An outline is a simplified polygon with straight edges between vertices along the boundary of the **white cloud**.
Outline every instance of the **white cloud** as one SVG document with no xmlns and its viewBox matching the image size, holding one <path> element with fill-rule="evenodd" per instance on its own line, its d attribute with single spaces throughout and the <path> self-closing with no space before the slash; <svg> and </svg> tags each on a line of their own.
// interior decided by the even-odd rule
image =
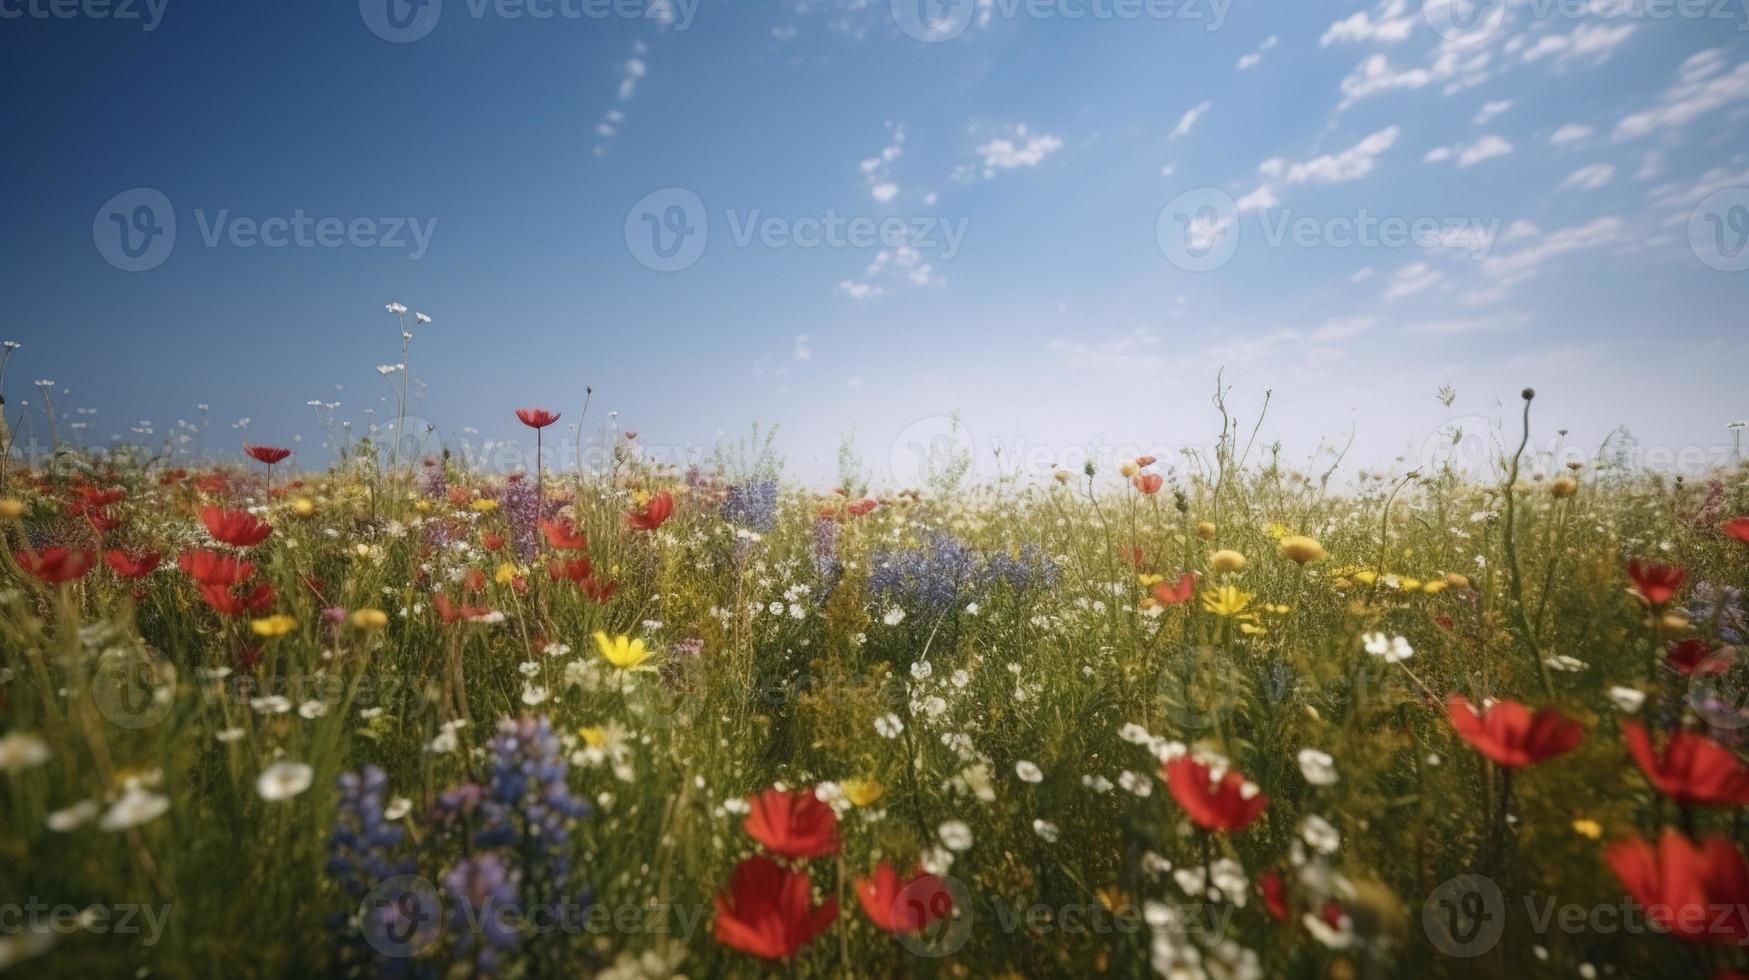
<svg viewBox="0 0 1749 980">
<path fill-rule="evenodd" d="M 1749 62 L 1740 63 L 1731 73 L 1721 75 L 1723 56 L 1719 52 L 1708 50 L 1692 56 L 1679 69 L 1679 82 L 1664 92 L 1655 108 L 1625 116 L 1615 127 L 1613 139 L 1622 141 L 1641 137 L 1660 129 L 1679 127 L 1723 106 L 1749 98 Z"/>
<path fill-rule="evenodd" d="M 1376 325 L 1377 321 L 1375 317 L 1353 317 L 1328 320 L 1310 335 L 1310 340 L 1322 342 L 1329 342 L 1350 339 L 1366 332 Z"/>
<path fill-rule="evenodd" d="M 1384 299 L 1388 301 L 1408 297 L 1445 282 L 1445 275 L 1424 262 L 1416 262 L 1402 268 L 1395 273 L 1384 294 Z"/>
<path fill-rule="evenodd" d="M 1271 185 L 1267 183 L 1263 183 L 1253 191 L 1240 198 L 1236 203 L 1237 209 L 1242 212 L 1269 208 L 1277 206 L 1280 202 Z"/>
<path fill-rule="evenodd" d="M 899 185 L 891 179 L 892 163 L 903 155 L 906 133 L 903 125 L 889 121 L 886 126 L 889 131 L 889 143 L 875 156 L 861 161 L 859 168 L 871 195 L 876 201 L 883 204 L 892 201 L 900 192 Z"/>
<path fill-rule="evenodd" d="M 1032 133 L 1024 123 L 1014 127 L 1010 137 L 990 139 L 976 148 L 976 152 L 981 159 L 981 173 L 986 178 L 992 178 L 998 171 L 1035 167 L 1048 156 L 1065 145 L 1061 139 L 1053 135 Z M 960 176 L 964 176 L 970 172 L 961 167 Z"/>
<path fill-rule="evenodd" d="M 1437 163 L 1456 158 L 1456 166 L 1463 168 L 1496 157 L 1510 154 L 1513 150 L 1512 144 L 1498 135 L 1489 134 L 1481 137 L 1471 144 L 1456 144 L 1446 147 L 1437 147 L 1427 153 L 1423 158 L 1424 163 Z"/>
<path fill-rule="evenodd" d="M 1596 190 L 1608 184 L 1614 176 L 1616 171 L 1614 166 L 1604 163 L 1595 163 L 1578 169 L 1568 176 L 1559 186 L 1559 190 Z"/>
<path fill-rule="evenodd" d="M 1372 266 L 1364 266 L 1353 274 L 1350 278 L 1351 283 L 1357 284 L 1365 281 L 1369 279 L 1373 276 L 1375 271 Z"/>
<path fill-rule="evenodd" d="M 1502 100 L 1486 102 L 1473 118 L 1472 123 L 1479 126 L 1484 125 L 1493 118 L 1511 109 L 1515 100 L 1509 99 Z"/>
<path fill-rule="evenodd" d="M 1545 263 L 1567 253 L 1600 247 L 1620 240 L 1623 224 L 1619 218 L 1605 216 L 1584 225 L 1555 231 L 1515 252 L 1491 256 L 1482 262 L 1482 272 L 1493 279 L 1516 283 L 1537 275 Z"/>
<path fill-rule="evenodd" d="M 1388 0 L 1380 6 L 1376 18 L 1365 11 L 1357 12 L 1342 20 L 1332 23 L 1320 38 L 1319 44 L 1326 47 L 1336 43 L 1375 41 L 1381 43 L 1395 43 L 1407 38 L 1414 28 L 1414 16 L 1408 13 L 1406 0 Z"/>
<path fill-rule="evenodd" d="M 1184 113 L 1170 135 L 1169 141 L 1189 134 L 1191 130 L 1201 117 L 1208 112 L 1213 104 L 1206 100 Z"/>
<path fill-rule="evenodd" d="M 1581 142 L 1590 137 L 1594 131 L 1592 126 L 1573 123 L 1569 123 L 1561 126 L 1547 139 L 1551 145 L 1562 146 Z"/>
<path fill-rule="evenodd" d="M 1616 25 L 1596 24 L 1582 24 L 1567 35 L 1544 35 L 1534 44 L 1525 49 L 1520 57 L 1523 62 L 1529 63 L 1551 57 L 1559 68 L 1575 60 L 1589 58 L 1593 64 L 1600 64 L 1610 57 L 1615 49 L 1637 30 L 1637 25 L 1625 23 Z"/>
<path fill-rule="evenodd" d="M 837 283 L 836 290 L 856 300 L 864 300 L 881 295 L 883 291 L 880 287 L 864 282 L 857 282 L 849 280 L 845 280 Z"/>
<path fill-rule="evenodd" d="M 1289 164 L 1280 157 L 1267 160 L 1258 168 L 1261 174 L 1272 179 L 1281 179 L 1290 184 L 1308 183 L 1336 183 L 1359 179 L 1368 175 L 1376 168 L 1377 157 L 1394 145 L 1400 130 L 1394 125 L 1367 136 L 1351 147 L 1337 154 L 1328 154 L 1306 161 Z"/>
<path fill-rule="evenodd" d="M 807 361 L 812 358 L 811 335 L 803 334 L 796 336 L 792 354 L 795 361 Z"/>
<path fill-rule="evenodd" d="M 1528 318 L 1521 314 L 1502 314 L 1494 316 L 1467 318 L 1452 318 L 1421 321 L 1405 325 L 1401 332 L 1407 335 L 1420 336 L 1455 336 L 1508 329 L 1528 322 Z"/>
<path fill-rule="evenodd" d="M 1277 36 L 1272 34 L 1266 37 L 1255 52 L 1246 54 L 1239 58 L 1236 66 L 1237 70 L 1244 71 L 1254 67 L 1261 61 L 1264 52 L 1276 46 L 1278 42 Z"/>
</svg>

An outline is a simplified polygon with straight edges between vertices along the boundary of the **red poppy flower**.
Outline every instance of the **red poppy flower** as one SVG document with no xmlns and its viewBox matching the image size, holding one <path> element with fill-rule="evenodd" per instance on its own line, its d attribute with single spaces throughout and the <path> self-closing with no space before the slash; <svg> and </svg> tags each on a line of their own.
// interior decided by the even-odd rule
<svg viewBox="0 0 1749 980">
<path fill-rule="evenodd" d="M 94 565 L 96 558 L 95 552 L 91 550 L 75 550 L 56 546 L 35 551 L 25 550 L 16 552 L 14 556 L 19 566 L 28 574 L 48 584 L 57 585 L 73 581 L 83 577 Z"/>
<path fill-rule="evenodd" d="M 126 498 L 126 490 L 119 488 L 114 488 L 102 490 L 86 485 L 81 484 L 73 487 L 73 491 L 86 506 L 94 508 L 105 508 L 120 502 Z M 73 511 L 74 514 L 82 511 Z"/>
<path fill-rule="evenodd" d="M 954 911 L 953 897 L 940 877 L 917 869 L 903 882 L 891 863 L 883 861 L 878 864 L 870 877 L 858 879 L 855 884 L 857 898 L 867 916 L 877 928 L 890 933 L 918 933 L 932 921 L 944 919 Z"/>
<path fill-rule="evenodd" d="M 245 452 L 254 459 L 270 466 L 286 459 L 291 453 L 291 449 L 257 445 L 252 446 L 245 443 Z"/>
<path fill-rule="evenodd" d="M 537 408 L 516 409 L 516 415 L 523 424 L 532 428 L 540 429 L 550 425 L 559 420 L 560 414 Z"/>
<path fill-rule="evenodd" d="M 863 516 L 875 510 L 878 505 L 877 501 L 871 498 L 865 498 L 865 499 L 851 503 L 845 508 L 851 515 L 858 516 Z"/>
<path fill-rule="evenodd" d="M 1163 476 L 1155 473 L 1139 473 L 1131 479 L 1136 489 L 1145 495 L 1152 495 L 1158 492 L 1163 486 Z"/>
<path fill-rule="evenodd" d="M 217 584 L 202 583 L 198 587 L 202 599 L 217 612 L 228 617 L 234 617 L 249 613 L 263 613 L 272 606 L 275 596 L 272 587 L 265 583 L 258 584 L 253 590 L 242 593 L 232 586 Z"/>
<path fill-rule="evenodd" d="M 604 582 L 594 578 L 590 578 L 580 583 L 582 590 L 586 596 L 596 603 L 604 605 L 612 599 L 617 591 L 617 582 L 611 581 Z"/>
<path fill-rule="evenodd" d="M 1195 578 L 1193 573 L 1183 572 L 1176 583 L 1168 584 L 1163 582 L 1155 585 L 1152 591 L 1153 598 L 1162 605 L 1170 606 L 1184 603 L 1190 600 L 1194 594 Z"/>
<path fill-rule="evenodd" d="M 829 805 L 821 801 L 810 791 L 787 792 L 769 788 L 749 801 L 751 809 L 743 824 L 745 831 L 772 853 L 791 858 L 812 858 L 836 853 L 839 848 L 836 814 Z"/>
<path fill-rule="evenodd" d="M 1138 570 L 1146 569 L 1147 564 L 1145 554 L 1142 548 L 1138 546 L 1120 546 L 1119 553 L 1121 559 L 1132 567 Z"/>
<path fill-rule="evenodd" d="M 1139 468 L 1145 468 L 1154 464 L 1157 460 L 1156 456 L 1148 455 L 1138 456 L 1133 463 Z"/>
<path fill-rule="evenodd" d="M 83 508 L 83 515 L 90 526 L 99 536 L 105 535 L 121 527 L 125 522 L 121 519 L 110 516 L 107 512 L 100 508 L 90 507 L 92 508 Z"/>
<path fill-rule="evenodd" d="M 1730 944 L 1749 942 L 1749 923 L 1741 911 L 1749 901 L 1749 867 L 1735 847 L 1724 837 L 1711 837 L 1698 847 L 1675 829 L 1665 829 L 1656 846 L 1637 838 L 1616 842 L 1605 849 L 1606 862 L 1633 898 L 1645 908 L 1648 920 L 1681 939 L 1692 942 Z"/>
<path fill-rule="evenodd" d="M 627 512 L 625 516 L 626 523 L 634 529 L 646 531 L 655 531 L 671 517 L 674 507 L 673 496 L 666 490 L 654 495 L 640 508 Z"/>
<path fill-rule="evenodd" d="M 592 565 L 588 557 L 581 557 L 576 559 L 567 561 L 554 560 L 548 563 L 549 577 L 555 581 L 566 580 L 580 584 L 592 577 Z"/>
<path fill-rule="evenodd" d="M 1726 535 L 1749 544 L 1749 517 L 1739 517 L 1726 522 L 1721 528 Z"/>
<path fill-rule="evenodd" d="M 179 555 L 178 565 L 187 574 L 201 584 L 228 587 L 241 583 L 253 575 L 255 568 L 252 563 L 240 560 L 233 556 L 202 549 Z"/>
<path fill-rule="evenodd" d="M 1635 590 L 1651 604 L 1655 606 L 1664 604 L 1672 598 L 1685 579 L 1686 573 L 1684 569 L 1635 559 L 1629 562 L 1627 571 Z"/>
<path fill-rule="evenodd" d="M 1656 753 L 1648 734 L 1641 724 L 1629 722 L 1622 725 L 1628 749 L 1641 769 L 1659 792 L 1682 804 L 1734 806 L 1749 804 L 1749 771 L 1734 753 L 1701 734 L 1680 730 L 1673 732 L 1661 753 Z"/>
<path fill-rule="evenodd" d="M 551 520 L 542 520 L 539 525 L 550 547 L 563 550 L 582 550 L 588 547 L 586 537 L 578 532 L 570 520 L 563 518 Z"/>
<path fill-rule="evenodd" d="M 1571 750 L 1579 743 L 1583 734 L 1582 725 L 1551 708 L 1544 708 L 1532 713 L 1525 705 L 1509 700 L 1498 701 L 1479 715 L 1463 696 L 1453 694 L 1448 701 L 1448 717 L 1459 736 L 1486 757 L 1503 766 L 1514 769 L 1536 763 Z"/>
<path fill-rule="evenodd" d="M 106 565 L 122 579 L 135 579 L 144 577 L 156 569 L 161 563 L 161 555 L 156 552 L 131 553 L 122 549 L 110 549 L 104 552 L 103 559 Z"/>
<path fill-rule="evenodd" d="M 713 928 L 718 943 L 748 954 L 770 960 L 786 960 L 831 925 L 838 913 L 836 898 L 828 898 L 818 908 L 812 905 L 812 882 L 807 872 L 786 870 L 766 856 L 758 855 L 743 860 L 732 874 L 728 893 L 715 896 L 716 920 Z"/>
<path fill-rule="evenodd" d="M 195 485 L 199 492 L 210 495 L 218 495 L 224 492 L 228 485 L 228 478 L 223 472 L 206 475 L 197 479 Z"/>
<path fill-rule="evenodd" d="M 503 548 L 506 543 L 506 539 L 501 535 L 488 532 L 482 535 L 482 544 L 486 551 L 495 552 Z"/>
<path fill-rule="evenodd" d="M 484 571 L 478 568 L 470 568 L 464 573 L 462 583 L 466 591 L 480 591 L 484 589 L 487 581 Z"/>
<path fill-rule="evenodd" d="M 1258 890 L 1270 915 L 1280 923 L 1286 920 L 1289 908 L 1285 884 L 1280 874 L 1275 871 L 1266 871 L 1258 878 Z"/>
<path fill-rule="evenodd" d="M 433 603 L 440 617 L 440 621 L 445 624 L 453 624 L 458 622 L 479 620 L 491 615 L 493 611 L 486 607 L 463 605 L 457 606 L 452 604 L 446 595 L 439 594 L 434 597 Z"/>
<path fill-rule="evenodd" d="M 1209 766 L 1189 755 L 1182 755 L 1166 763 L 1161 770 L 1173 797 L 1195 823 L 1207 830 L 1231 832 L 1243 829 L 1264 812 L 1268 798 L 1236 771 L 1228 769 L 1218 781 L 1213 780 Z"/>
<path fill-rule="evenodd" d="M 214 507 L 204 507 L 200 513 L 201 519 L 214 539 L 226 544 L 242 548 L 249 548 L 259 544 L 271 534 L 272 527 L 245 511 L 235 511 Z"/>
<path fill-rule="evenodd" d="M 1695 637 L 1672 643 L 1667 650 L 1666 661 L 1674 670 L 1685 676 L 1692 675 L 1716 651 L 1706 639 Z M 1709 672 L 1725 669 L 1729 665 L 1722 662 L 1709 669 Z"/>
</svg>

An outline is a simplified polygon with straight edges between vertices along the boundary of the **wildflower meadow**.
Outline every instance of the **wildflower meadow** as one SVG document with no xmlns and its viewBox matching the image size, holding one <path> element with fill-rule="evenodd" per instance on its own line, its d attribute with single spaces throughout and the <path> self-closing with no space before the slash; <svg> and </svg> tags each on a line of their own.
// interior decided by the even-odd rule
<svg viewBox="0 0 1749 980">
<path fill-rule="evenodd" d="M 1299 467 L 1271 447 L 1267 414 L 1236 418 L 1229 381 L 1212 390 L 1209 447 L 1062 469 L 1036 480 L 987 475 L 948 450 L 914 487 L 883 485 L 847 441 L 836 486 L 796 481 L 757 432 L 686 468 L 666 464 L 580 390 L 503 408 L 536 449 L 511 468 L 479 467 L 437 428 L 406 426 L 405 346 L 393 416 L 367 431 L 335 427 L 328 453 L 251 443 L 208 453 L 58 441 L 43 457 L 0 456 L 0 966 L 21 976 L 648 977 L 1423 977 L 1427 976 L 1736 977 L 1749 974 L 1749 839 L 1744 587 L 1749 584 L 1749 470 L 1732 460 L 1688 479 L 1530 442 L 1543 404 L 1529 388 L 1486 444 L 1486 466 Z M 564 432 L 598 430 L 605 455 L 588 461 L 551 451 Z M 395 303 L 405 339 L 431 325 Z"/>
</svg>

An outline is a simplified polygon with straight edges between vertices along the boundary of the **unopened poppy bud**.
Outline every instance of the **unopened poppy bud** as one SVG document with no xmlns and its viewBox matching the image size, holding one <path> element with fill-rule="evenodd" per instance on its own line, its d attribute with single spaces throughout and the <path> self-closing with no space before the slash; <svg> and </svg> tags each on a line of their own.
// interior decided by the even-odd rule
<svg viewBox="0 0 1749 980">
<path fill-rule="evenodd" d="M 1569 476 L 1562 476 L 1555 479 L 1549 488 L 1551 495 L 1557 498 L 1569 498 L 1575 495 L 1579 488 L 1578 481 Z"/>
</svg>

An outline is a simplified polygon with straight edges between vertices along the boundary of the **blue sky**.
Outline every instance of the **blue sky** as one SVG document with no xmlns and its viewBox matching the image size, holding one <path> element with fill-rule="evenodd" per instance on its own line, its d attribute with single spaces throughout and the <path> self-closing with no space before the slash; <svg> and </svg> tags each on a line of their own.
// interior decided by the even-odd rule
<svg viewBox="0 0 1749 980">
<path fill-rule="evenodd" d="M 540 404 L 576 418 L 585 384 L 596 388 L 588 432 L 610 412 L 652 446 L 707 445 L 756 421 L 781 426 L 780 444 L 802 477 L 827 482 L 840 436 L 850 429 L 878 482 L 910 482 L 906 460 L 958 410 L 973 446 L 1039 470 L 1094 454 L 1209 444 L 1219 426 L 1207 399 L 1222 368 L 1248 425 L 1266 388 L 1274 393 L 1265 432 L 1295 462 L 1355 431 L 1354 465 L 1423 458 L 1448 430 L 1515 413 L 1518 389 L 1536 385 L 1538 438 L 1589 447 L 1623 424 L 1646 446 L 1714 453 L 1732 442 L 1724 424 L 1749 415 L 1742 384 L 1749 271 L 1749 16 L 1740 2 L 1444 0 L 1306 4 L 1203 0 L 970 0 L 964 3 L 486 0 L 226 3 L 0 0 L 4 309 L 0 335 L 23 343 L 5 377 L 11 419 L 41 408 L 33 380 L 52 379 L 63 431 L 157 443 L 209 406 L 205 449 L 234 451 L 243 440 L 296 445 L 306 466 L 325 462 L 313 399 L 361 428 L 394 412 L 379 367 L 401 359 L 393 300 L 434 318 L 415 332 L 410 366 L 425 395 L 413 410 L 456 441 L 517 438 L 513 407 Z"/>
</svg>

